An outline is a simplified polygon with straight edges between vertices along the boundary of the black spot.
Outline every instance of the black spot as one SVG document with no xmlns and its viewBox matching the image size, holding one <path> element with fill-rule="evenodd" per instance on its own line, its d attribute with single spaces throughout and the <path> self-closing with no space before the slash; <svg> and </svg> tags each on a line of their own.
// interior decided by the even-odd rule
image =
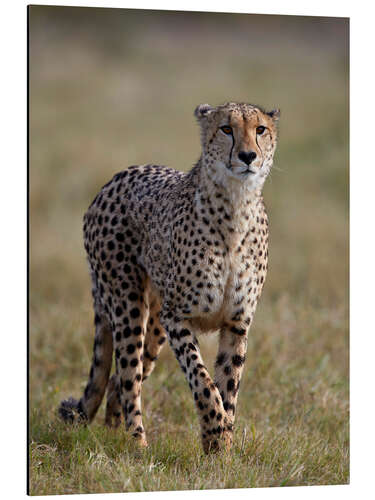
<svg viewBox="0 0 375 500">
<path fill-rule="evenodd" d="M 124 330 L 123 334 L 124 336 L 124 338 L 128 338 L 131 334 L 131 329 L 128 325 Z"/>
<path fill-rule="evenodd" d="M 128 345 L 126 351 L 127 349 L 128 354 L 130 354 L 134 353 L 135 349 L 135 346 L 132 344 L 130 344 Z"/>
<path fill-rule="evenodd" d="M 126 380 L 124 386 L 127 391 L 130 391 L 133 387 L 133 382 L 130 380 Z"/>
<path fill-rule="evenodd" d="M 245 335 L 246 333 L 246 329 L 240 329 L 233 326 L 231 329 L 231 333 L 232 332 L 238 335 Z"/>
<path fill-rule="evenodd" d="M 235 355 L 232 357 L 232 361 L 233 365 L 237 366 L 241 366 L 244 363 L 245 359 L 245 358 L 239 355 Z"/>
<path fill-rule="evenodd" d="M 228 364 L 224 369 L 224 373 L 227 375 L 229 375 L 230 374 L 232 370 L 230 366 Z"/>
<path fill-rule="evenodd" d="M 134 319 L 138 318 L 140 316 L 140 312 L 138 308 L 134 308 L 130 310 L 130 316 Z"/>
<path fill-rule="evenodd" d="M 142 328 L 140 326 L 136 326 L 133 331 L 133 334 L 137 336 L 141 334 L 142 332 Z"/>
<path fill-rule="evenodd" d="M 219 366 L 223 364 L 226 358 L 226 354 L 224 353 L 220 353 L 217 358 L 216 362 L 216 366 L 217 365 Z"/>
<path fill-rule="evenodd" d="M 209 398 L 210 396 L 210 390 L 208 388 L 204 388 L 203 393 L 206 398 Z"/>
<path fill-rule="evenodd" d="M 128 364 L 127 359 L 123 357 L 122 359 L 121 357 L 121 366 L 124 370 L 126 368 Z"/>
<path fill-rule="evenodd" d="M 233 391 L 235 384 L 234 379 L 232 378 L 228 380 L 227 385 L 227 390 L 229 391 Z"/>
<path fill-rule="evenodd" d="M 124 259 L 124 253 L 121 251 L 117 253 L 116 258 L 118 262 L 122 262 Z"/>
</svg>

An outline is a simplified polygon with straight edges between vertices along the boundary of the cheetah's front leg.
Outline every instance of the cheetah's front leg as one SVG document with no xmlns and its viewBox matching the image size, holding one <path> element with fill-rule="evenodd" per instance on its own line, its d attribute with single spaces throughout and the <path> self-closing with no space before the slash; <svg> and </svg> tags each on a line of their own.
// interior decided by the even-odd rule
<svg viewBox="0 0 375 500">
<path fill-rule="evenodd" d="M 161 321 L 166 331 L 171 346 L 182 369 L 185 374 L 194 398 L 200 421 L 203 447 L 205 452 L 220 450 L 223 446 L 228 447 L 225 430 L 228 423 L 226 414 L 220 394 L 203 363 L 196 338 L 191 331 L 189 323 L 175 318 L 171 320 L 165 314 L 161 317 Z"/>
<path fill-rule="evenodd" d="M 221 396 L 228 420 L 226 431 L 228 435 L 228 441 L 232 444 L 233 427 L 239 387 L 247 350 L 247 329 L 235 326 L 227 326 L 221 330 L 220 334 L 218 354 L 215 365 L 215 383 L 219 390 Z"/>
</svg>

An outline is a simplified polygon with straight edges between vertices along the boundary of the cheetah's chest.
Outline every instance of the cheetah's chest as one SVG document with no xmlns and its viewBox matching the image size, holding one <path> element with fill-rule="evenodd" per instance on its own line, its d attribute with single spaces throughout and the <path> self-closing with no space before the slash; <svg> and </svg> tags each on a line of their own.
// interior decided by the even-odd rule
<svg viewBox="0 0 375 500">
<path fill-rule="evenodd" d="M 236 322 L 250 324 L 266 275 L 266 252 L 262 251 L 260 257 L 254 244 L 250 244 L 237 252 L 237 247 L 231 251 L 224 257 L 216 258 L 208 252 L 205 260 L 209 263 L 207 267 L 202 266 L 205 270 L 204 276 L 205 282 L 200 290 L 199 301 L 191 309 L 191 316 L 202 331 L 219 329 L 224 323 Z"/>
</svg>

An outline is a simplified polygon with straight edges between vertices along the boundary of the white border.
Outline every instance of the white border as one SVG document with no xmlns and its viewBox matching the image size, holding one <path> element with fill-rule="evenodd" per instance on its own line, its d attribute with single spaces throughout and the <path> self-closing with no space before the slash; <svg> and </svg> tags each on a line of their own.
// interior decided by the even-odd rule
<svg viewBox="0 0 375 500">
<path fill-rule="evenodd" d="M 235 12 L 351 17 L 351 285 L 351 486 L 273 488 L 245 490 L 214 490 L 202 492 L 152 492 L 153 498 L 173 498 L 194 496 L 200 498 L 223 498 L 230 495 L 240 499 L 250 495 L 254 498 L 315 498 L 319 496 L 344 499 L 353 497 L 368 498 L 374 489 L 373 481 L 374 419 L 374 338 L 375 330 L 370 314 L 374 307 L 374 268 L 372 261 L 375 254 L 374 239 L 374 156 L 372 151 L 374 112 L 372 97 L 374 92 L 373 57 L 374 7 L 371 1 L 348 2 L 315 0 L 301 6 L 301 2 L 284 0 L 250 3 L 236 0 L 229 3 L 211 0 L 169 1 L 162 0 L 130 2 L 121 1 L 36 1 L 37 5 L 59 5 Z M 25 173 L 26 145 L 25 111 L 26 107 L 26 2 L 13 0 L 3 4 L 1 11 L 1 117 L 2 158 L 0 207 L 2 236 L 1 259 L 3 273 L 1 291 L 3 344 L 1 368 L 1 378 L 3 382 L 1 419 L 2 441 L 2 493 L 7 498 L 25 496 L 26 472 L 25 448 L 26 438 L 26 367 L 22 363 L 26 358 L 25 332 L 26 229 L 26 177 Z M 126 499 L 141 498 L 151 494 L 128 493 Z M 86 495 L 72 495 L 78 498 L 93 498 Z M 99 499 L 107 497 L 96 495 Z"/>
<path fill-rule="evenodd" d="M 22 9 L 29 4 L 34 5 L 71 6 L 112 8 L 127 8 L 142 9 L 198 11 L 217 12 L 232 12 L 261 14 L 315 16 L 349 17 L 350 13 L 354 10 L 352 2 L 335 0 L 328 2 L 321 0 L 316 0 L 307 4 L 303 5 L 298 1 L 284 0 L 281 2 L 277 0 L 267 0 L 267 2 L 254 2 L 251 4 L 242 0 L 236 0 L 229 2 L 221 0 L 142 0 L 135 1 L 119 0 L 102 1 L 104 0 L 95 0 L 83 1 L 71 0 L 63 1 L 59 0 L 28 2 L 21 0 L 11 2 L 18 6 L 13 8 Z M 360 0 L 357 5 L 361 3 Z"/>
</svg>

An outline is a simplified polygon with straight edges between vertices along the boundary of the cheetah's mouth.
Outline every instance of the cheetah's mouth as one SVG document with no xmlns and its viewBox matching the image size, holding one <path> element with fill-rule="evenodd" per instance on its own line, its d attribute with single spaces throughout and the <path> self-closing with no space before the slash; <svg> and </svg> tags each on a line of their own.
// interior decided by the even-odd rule
<svg viewBox="0 0 375 500">
<path fill-rule="evenodd" d="M 226 165 L 227 169 L 231 171 L 232 173 L 243 176 L 251 174 L 252 175 L 256 174 L 258 171 L 257 167 L 254 169 L 252 165 L 247 165 L 243 162 L 241 162 L 229 159 L 231 160 Z"/>
<path fill-rule="evenodd" d="M 234 173 L 240 175 L 246 175 L 251 174 L 253 175 L 257 173 L 258 172 L 249 167 L 245 168 L 242 166 L 233 166 L 231 163 L 227 168 Z"/>
</svg>

